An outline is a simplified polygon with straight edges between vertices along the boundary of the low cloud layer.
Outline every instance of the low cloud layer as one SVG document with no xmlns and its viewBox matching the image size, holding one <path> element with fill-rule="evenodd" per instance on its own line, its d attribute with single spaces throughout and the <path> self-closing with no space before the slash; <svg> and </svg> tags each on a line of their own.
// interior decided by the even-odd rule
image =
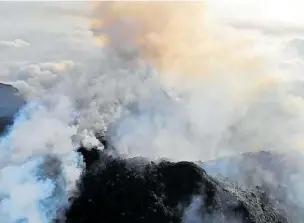
<svg viewBox="0 0 304 223">
<path fill-rule="evenodd" d="M 0 47 L 5 47 L 20 48 L 29 47 L 30 45 L 29 43 L 21 39 L 16 39 L 13 41 L 0 41 Z"/>
</svg>

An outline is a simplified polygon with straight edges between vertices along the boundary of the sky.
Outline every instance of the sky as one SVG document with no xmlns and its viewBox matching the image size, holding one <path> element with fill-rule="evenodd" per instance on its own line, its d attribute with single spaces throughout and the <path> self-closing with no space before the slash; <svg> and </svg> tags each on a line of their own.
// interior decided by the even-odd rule
<svg viewBox="0 0 304 223">
<path fill-rule="evenodd" d="M 0 45 L 1 49 L 0 53 L 1 69 L 2 70 L 0 79 L 5 79 L 5 76 L 10 75 L 10 69 L 17 69 L 25 66 L 34 65 L 41 63 L 59 63 L 63 61 L 82 62 L 89 60 L 92 55 L 98 51 L 92 40 L 90 32 L 88 30 L 88 18 L 90 11 L 90 5 L 87 3 L 79 3 L 59 2 L 55 3 L 49 2 L 0 2 L 1 6 L 0 27 L 1 31 L 0 38 Z"/>
<path fill-rule="evenodd" d="M 303 9 L 304 5 L 303 1 L 297 0 L 293 0 L 289 1 L 287 0 L 264 0 L 266 1 L 258 0 L 257 1 L 249 0 L 244 1 L 238 0 L 234 0 L 230 1 L 226 0 L 217 0 L 213 1 L 209 1 L 210 6 L 214 8 L 214 10 L 218 10 L 222 17 L 234 20 L 245 20 L 253 22 L 274 23 L 279 23 L 294 26 L 299 25 L 297 26 L 303 25 L 304 21 L 304 17 L 301 9 Z"/>
</svg>

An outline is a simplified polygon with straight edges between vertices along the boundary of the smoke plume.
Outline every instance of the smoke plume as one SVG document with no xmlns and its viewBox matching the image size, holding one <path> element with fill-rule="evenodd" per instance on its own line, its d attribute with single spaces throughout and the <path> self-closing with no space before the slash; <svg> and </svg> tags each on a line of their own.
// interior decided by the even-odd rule
<svg viewBox="0 0 304 223">
<path fill-rule="evenodd" d="M 139 59 L 144 61 L 156 69 L 158 81 L 168 96 L 162 94 L 139 92 L 140 103 L 137 113 L 132 112 L 120 121 L 113 134 L 114 143 L 128 153 L 133 153 L 137 155 L 162 156 L 187 159 L 198 158 L 204 160 L 231 153 L 266 149 L 285 150 L 300 147 L 298 131 L 298 124 L 302 118 L 296 110 L 301 109 L 303 103 L 300 97 L 290 94 L 290 81 L 281 78 L 282 71 L 277 70 L 269 60 L 268 55 L 258 52 L 252 38 L 244 38 L 222 26 L 218 27 L 208 18 L 204 2 L 156 2 L 96 2 L 94 8 L 94 17 L 91 23 L 92 30 L 95 37 L 105 45 L 105 51 L 109 50 L 129 65 L 134 64 Z M 141 151 L 142 145 L 152 145 L 148 151 Z M 192 147 L 193 151 L 183 151 L 186 145 Z M 134 78 L 135 74 L 124 78 Z M 281 128 L 273 127 L 280 123 Z M 206 152 L 201 148 L 210 148 Z M 222 28 L 224 32 L 217 33 Z M 151 89 L 150 85 L 144 89 Z"/>
<path fill-rule="evenodd" d="M 206 21 L 204 2 L 199 1 L 187 2 L 179 2 L 173 1 L 167 2 L 151 1 L 149 2 L 99 2 L 95 3 L 94 12 L 94 17 L 91 23 L 92 30 L 96 38 L 104 43 L 106 46 L 127 52 L 137 53 L 143 58 L 159 70 L 163 74 L 168 73 L 188 75 L 211 75 L 215 73 L 214 69 L 218 66 L 223 69 L 227 68 L 239 70 L 246 69 L 246 67 L 255 66 L 257 58 L 246 56 L 240 60 L 238 53 L 245 49 L 246 43 L 244 40 L 217 41 L 211 32 Z"/>
</svg>

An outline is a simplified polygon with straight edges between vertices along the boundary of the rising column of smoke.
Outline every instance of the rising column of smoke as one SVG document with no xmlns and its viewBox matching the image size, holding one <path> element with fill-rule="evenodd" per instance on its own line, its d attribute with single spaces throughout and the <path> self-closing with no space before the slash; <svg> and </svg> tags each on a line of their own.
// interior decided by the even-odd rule
<svg viewBox="0 0 304 223">
<path fill-rule="evenodd" d="M 190 2 L 180 1 L 171 1 L 163 2 L 157 1 L 135 2 L 94 2 L 95 7 L 91 24 L 92 30 L 96 38 L 107 46 L 126 52 L 129 50 L 138 51 L 139 55 L 163 73 L 170 73 L 188 75 L 196 75 L 203 76 L 214 75 L 216 69 L 220 69 L 228 68 L 235 71 L 247 70 L 251 67 L 257 66 L 258 58 L 247 55 L 240 59 L 239 54 L 245 47 L 248 43 L 244 40 L 217 41 L 210 30 L 205 20 L 205 5 L 203 1 L 194 1 Z"/>
<path fill-rule="evenodd" d="M 39 70 L 39 66 L 44 68 L 44 72 L 25 72 L 27 69 L 21 68 L 23 80 L 17 75 L 7 76 L 9 82 L 18 87 L 27 98 L 28 102 L 27 106 L 18 113 L 14 124 L 6 135 L 1 138 L 1 155 L 0 166 L 1 176 L 0 181 L 3 186 L 0 189 L 2 198 L 0 209 L 3 217 L 0 221 L 9 223 L 18 221 L 41 222 L 48 222 L 55 216 L 58 209 L 65 208 L 68 204 L 67 200 L 73 190 L 82 168 L 81 157 L 75 151 L 82 142 L 86 147 L 99 146 L 99 141 L 93 136 L 93 132 L 105 130 L 110 123 L 120 116 L 121 108 L 142 97 L 159 94 L 161 99 L 164 94 L 152 70 L 139 64 L 132 68 L 126 63 L 127 59 L 116 52 L 105 51 L 105 57 L 101 58 L 102 66 L 98 71 L 90 70 L 81 70 L 81 65 L 76 64 L 75 69 L 71 69 L 70 73 L 64 71 L 64 75 L 54 68 L 55 64 L 38 64 L 34 66 Z M 45 79 L 44 73 L 54 74 L 53 78 Z M 55 160 L 58 166 L 51 165 L 49 160 Z M 23 174 L 10 174 L 19 171 Z"/>
<path fill-rule="evenodd" d="M 285 151 L 291 148 L 300 148 L 299 143 L 303 131 L 299 129 L 299 125 L 302 121 L 302 116 L 300 111 L 303 107 L 303 103 L 300 98 L 288 92 L 291 83 L 280 78 L 279 71 L 267 64 L 267 54 L 254 54 L 255 49 L 252 40 L 233 36 L 231 30 L 219 38 L 214 31 L 216 24 L 209 21 L 205 15 L 206 10 L 203 2 L 168 2 L 151 1 L 147 2 L 99 2 L 95 3 L 94 17 L 91 25 L 95 37 L 105 45 L 106 49 L 111 49 L 120 54 L 127 61 L 137 56 L 157 69 L 159 81 L 174 102 L 160 102 L 168 99 L 154 100 L 137 102 L 137 112 L 129 114 L 113 127 L 112 138 L 118 149 L 130 155 L 143 155 L 155 158 L 161 156 L 166 156 L 175 159 L 193 159 L 193 157 L 203 160 L 214 158 L 219 156 L 265 148 Z M 191 147 L 191 151 L 184 151 L 186 147 Z M 281 128 L 275 126 L 280 122 Z"/>
<path fill-rule="evenodd" d="M 219 41 L 213 34 L 209 24 L 204 20 L 204 9 L 201 3 L 171 2 L 124 2 L 96 3 L 93 33 L 98 37 L 105 35 L 109 39 L 99 71 L 88 70 L 81 74 L 73 69 L 73 75 L 61 76 L 55 84 L 57 92 L 66 96 L 78 112 L 79 129 L 86 131 L 106 129 L 112 121 L 120 117 L 120 121 L 111 128 L 113 141 L 120 150 L 131 155 L 144 155 L 153 158 L 164 156 L 174 159 L 199 159 L 204 160 L 232 153 L 237 153 L 263 147 L 284 149 L 296 146 L 302 134 L 299 124 L 302 119 L 301 111 L 302 103 L 301 99 L 285 91 L 285 83 L 278 78 L 268 74 L 276 73 L 251 55 L 250 47 L 243 45 L 244 41 L 237 39 Z M 139 64 L 138 60 L 146 60 L 162 74 L 155 74 Z M 183 60 L 177 62 L 177 67 L 171 69 L 175 57 L 166 55 L 176 55 Z M 159 44 L 150 41 L 147 35 L 157 36 Z M 35 88 L 40 77 L 36 77 L 38 81 L 24 80 Z M 127 38 L 119 32 L 121 30 L 128 34 Z M 275 126 L 280 122 L 281 128 Z M 186 147 L 192 150 L 187 152 Z M 236 48 L 232 46 L 245 46 Z"/>
</svg>

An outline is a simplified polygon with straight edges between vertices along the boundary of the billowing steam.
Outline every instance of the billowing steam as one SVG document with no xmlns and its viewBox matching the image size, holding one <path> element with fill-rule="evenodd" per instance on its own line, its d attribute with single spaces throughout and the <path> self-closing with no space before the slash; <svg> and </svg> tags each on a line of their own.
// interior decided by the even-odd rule
<svg viewBox="0 0 304 223">
<path fill-rule="evenodd" d="M 23 66 L 13 74 L 4 80 L 13 84 L 28 98 L 28 104 L 18 115 L 13 126 L 0 142 L 1 153 L 0 174 L 1 222 L 46 222 L 56 215 L 55 207 L 64 207 L 82 168 L 81 157 L 74 152 L 81 142 L 90 147 L 101 146 L 94 136 L 94 131 L 107 132 L 111 142 L 121 154 L 131 157 L 139 155 L 153 159 L 164 157 L 174 160 L 208 160 L 223 156 L 256 150 L 271 150 L 286 152 L 296 149 L 300 151 L 303 147 L 304 102 L 302 97 L 296 95 L 292 75 L 283 75 L 291 69 L 279 70 L 276 61 L 272 61 L 255 46 L 251 39 L 245 39 L 225 28 L 219 33 L 213 22 L 207 19 L 205 6 L 200 2 L 101 2 L 95 3 L 91 28 L 96 41 L 100 41 L 104 46 L 97 68 L 84 66 L 68 61 Z M 58 167 L 55 176 L 48 174 Z M 49 165 L 56 161 L 58 166 Z"/>
<path fill-rule="evenodd" d="M 159 73 L 157 78 L 168 96 L 147 93 L 151 88 L 151 84 L 139 93 L 140 102 L 136 102 L 138 112 L 132 112 L 122 119 L 112 134 L 113 140 L 117 147 L 129 154 L 146 155 L 153 157 L 164 156 L 179 159 L 189 159 L 198 158 L 203 160 L 233 153 L 265 149 L 285 150 L 301 147 L 299 143 L 302 136 L 302 131 L 298 127 L 302 119 L 300 110 L 303 105 L 302 99 L 289 93 L 291 84 L 283 79 L 280 71 L 274 67 L 273 63 L 267 63 L 269 58 L 261 53 L 249 38 L 242 38 L 221 26 L 223 32 L 218 35 L 218 29 L 214 28 L 215 24 L 208 20 L 203 2 L 160 2 L 95 2 L 94 18 L 92 22 L 92 29 L 96 38 L 104 43 L 107 50 L 113 50 L 124 62 L 133 63 L 139 59 L 143 60 L 155 68 Z M 183 150 L 187 146 L 192 148 L 191 152 Z M 134 78 L 136 74 L 132 74 L 129 78 Z M 148 149 L 142 151 L 143 146 Z"/>
</svg>

